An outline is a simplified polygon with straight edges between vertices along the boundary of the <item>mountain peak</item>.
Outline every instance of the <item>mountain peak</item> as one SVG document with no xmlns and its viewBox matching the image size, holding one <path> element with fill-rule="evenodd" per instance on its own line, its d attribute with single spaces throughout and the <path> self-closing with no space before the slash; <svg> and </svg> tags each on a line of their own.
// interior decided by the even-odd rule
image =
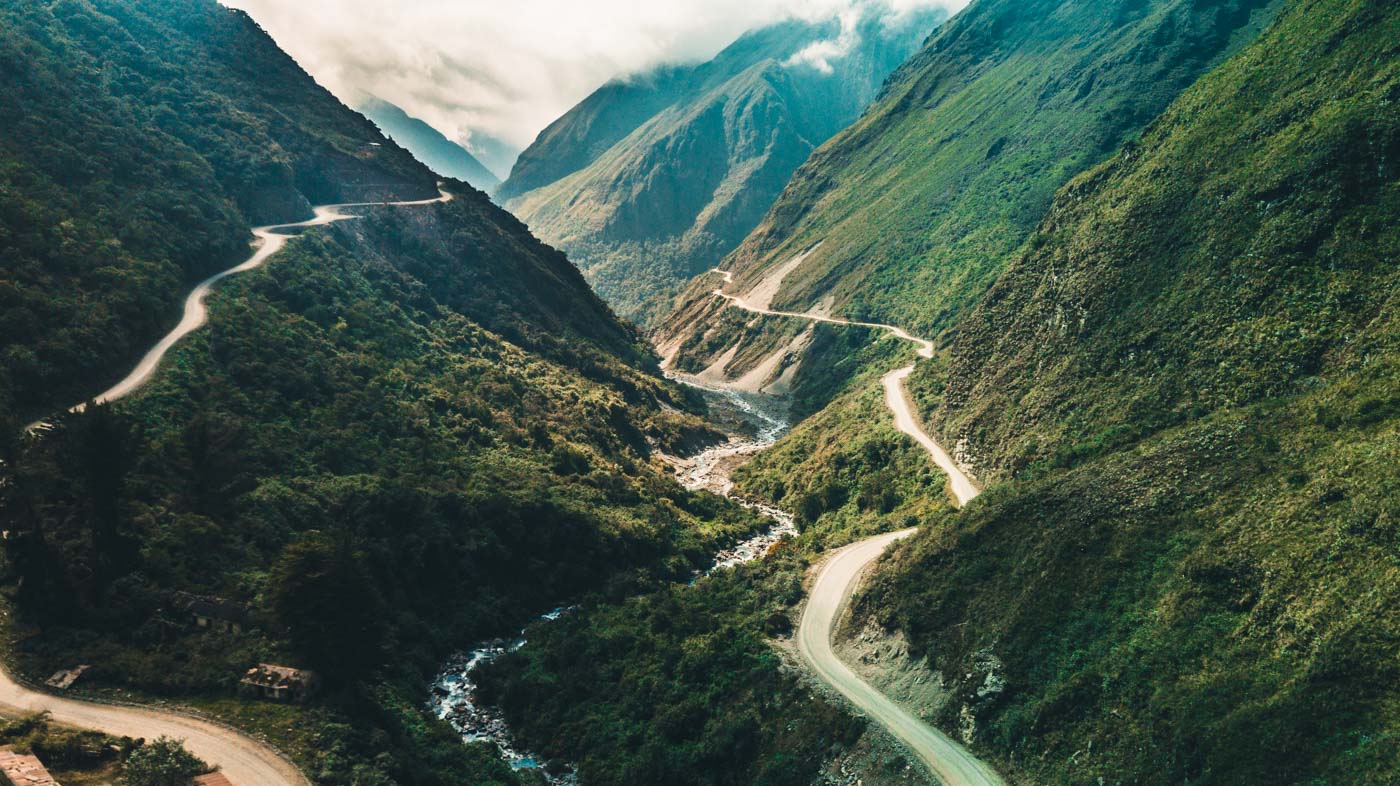
<svg viewBox="0 0 1400 786">
<path fill-rule="evenodd" d="M 410 115 L 398 106 L 373 95 L 358 103 L 357 110 L 376 124 L 384 134 L 408 150 L 415 158 L 440 175 L 464 181 L 489 194 L 500 186 L 501 180 L 463 146 L 451 140 L 425 121 Z"/>
</svg>

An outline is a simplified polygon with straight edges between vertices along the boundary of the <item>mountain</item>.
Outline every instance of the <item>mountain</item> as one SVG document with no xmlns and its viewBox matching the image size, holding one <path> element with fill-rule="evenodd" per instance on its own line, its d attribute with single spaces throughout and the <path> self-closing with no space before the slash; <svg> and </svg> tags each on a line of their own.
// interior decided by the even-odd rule
<svg viewBox="0 0 1400 786">
<path fill-rule="evenodd" d="M 887 321 L 938 339 L 933 357 L 919 361 L 909 385 L 924 422 L 987 486 L 963 511 L 946 504 L 945 478 L 889 423 L 879 377 L 909 361 L 908 346 L 868 329 L 823 327 L 736 311 L 712 297 L 720 277 L 701 277 L 659 335 L 677 367 L 742 376 L 770 359 L 804 421 L 733 476 L 740 494 L 796 512 L 802 537 L 745 574 L 593 608 L 499 662 L 486 681 L 530 744 L 582 762 L 597 783 L 633 783 L 671 755 L 704 761 L 710 739 L 742 739 L 747 724 L 793 729 L 794 747 L 809 738 L 795 720 L 821 711 L 821 701 L 744 677 L 775 650 L 786 655 L 810 563 L 862 534 L 921 527 L 873 570 L 836 642 L 847 663 L 880 690 L 971 748 L 1013 783 L 1371 784 L 1396 782 L 1400 572 L 1396 523 L 1400 454 L 1400 237 L 1393 219 L 1400 207 L 1400 9 L 1379 0 L 1307 0 L 1246 4 L 1162 2 L 1052 3 L 975 0 L 893 77 L 865 117 L 811 156 L 755 234 L 723 262 L 736 281 L 726 289 L 788 309 Z M 851 736 L 827 737 L 841 778 L 879 784 L 921 782 L 902 754 Z M 648 696 L 739 696 L 738 707 L 645 701 L 629 690 L 640 683 Z M 642 739 L 642 753 L 606 738 Z"/>
<path fill-rule="evenodd" d="M 813 149 L 856 118 L 888 74 L 914 50 L 944 17 L 943 12 L 928 10 L 892 15 L 877 4 L 862 4 L 859 17 L 815 23 L 790 21 L 747 34 L 706 63 L 688 67 L 670 67 L 605 85 L 541 133 L 521 157 L 497 195 L 543 239 L 567 251 L 600 293 L 624 315 L 642 321 L 659 312 L 683 281 L 714 264 L 756 225 L 790 176 Z"/>
<path fill-rule="evenodd" d="M 357 110 L 375 123 L 384 134 L 411 152 L 419 161 L 438 174 L 464 181 L 485 192 L 492 193 L 502 182 L 464 147 L 447 139 L 444 135 L 422 120 L 411 116 L 395 105 L 372 96 L 358 106 Z"/>
<path fill-rule="evenodd" d="M 1062 188 L 1028 244 L 953 332 L 946 377 L 927 417 L 949 440 L 968 439 L 968 451 L 1001 489 L 962 518 L 929 528 L 894 557 L 858 611 L 858 617 L 908 636 L 911 652 L 948 678 L 946 702 L 926 710 L 1039 782 L 1085 782 L 1100 777 L 1138 783 L 1390 783 L 1400 778 L 1400 721 L 1396 717 L 1400 582 L 1395 505 L 1400 495 L 1400 228 L 1400 117 L 1391 107 L 1400 93 L 1400 11 L 1392 2 L 1294 0 L 1260 39 L 1199 81 L 1133 141 Z"/>
<path fill-rule="evenodd" d="M 451 201 L 398 206 L 377 203 L 437 196 L 437 177 L 303 73 L 248 16 L 210 0 L 87 0 L 53 4 L 1 3 L 0 239 L 5 303 L 0 445 L 0 587 L 7 623 L 6 672 L 37 684 L 59 669 L 90 663 L 80 693 L 187 706 L 275 744 L 317 784 L 521 783 L 489 745 L 469 745 L 423 709 L 429 678 L 450 653 L 516 630 L 526 620 L 585 592 L 631 593 L 643 582 L 688 580 L 721 547 L 763 525 L 760 519 L 721 499 L 685 492 L 651 454 L 717 436 L 701 422 L 691 395 L 661 379 L 653 352 L 588 287 L 576 267 L 479 192 L 458 181 L 443 182 Z M 304 229 L 264 265 L 221 280 L 208 299 L 209 322 L 174 346 L 146 387 L 113 403 L 68 413 L 64 408 L 104 389 L 179 318 L 182 299 L 198 278 L 248 259 L 251 224 L 305 219 L 312 203 L 360 201 L 362 218 Z M 238 693 L 249 667 L 270 662 L 315 670 L 325 685 L 307 705 L 265 705 Z M 214 632 L 193 623 L 192 598 L 238 614 L 239 629 Z M 26 434 L 21 425 L 41 414 L 53 428 Z"/>
<path fill-rule="evenodd" d="M 509 175 L 521 152 L 520 147 L 508 141 L 478 130 L 473 130 L 463 144 L 469 152 L 497 178 L 503 180 Z"/>
<path fill-rule="evenodd" d="M 0 228 L 0 410 L 36 414 L 105 388 L 92 380 L 111 381 L 178 319 L 176 304 L 191 282 L 230 265 L 246 253 L 250 225 L 310 217 L 309 204 L 435 195 L 434 178 L 399 147 L 387 144 L 369 121 L 351 116 L 243 15 L 198 10 L 203 3 L 181 0 L 170 11 L 186 13 L 179 25 L 147 3 L 68 3 L 57 9 L 19 2 L 1 5 L 0 56 L 6 75 L 0 90 Z"/>
<path fill-rule="evenodd" d="M 937 337 L 977 303 L 1044 214 L 1056 190 L 1077 173 L 1108 156 L 1152 120 L 1181 90 L 1259 31 L 1280 5 L 1276 0 L 1236 0 L 1205 7 L 1181 0 L 1084 4 L 1033 0 L 1024 3 L 978 2 L 968 6 L 895 73 L 860 120 L 815 152 L 799 169 L 757 229 L 723 262 L 736 281 L 730 291 L 766 290 L 773 307 L 797 312 L 815 308 L 847 317 L 900 325 L 916 335 Z M 800 327 L 789 322 L 758 336 L 709 296 L 716 279 L 701 276 L 658 330 L 658 339 L 681 369 L 705 369 L 739 346 L 724 368 L 736 380 L 788 345 Z"/>
</svg>

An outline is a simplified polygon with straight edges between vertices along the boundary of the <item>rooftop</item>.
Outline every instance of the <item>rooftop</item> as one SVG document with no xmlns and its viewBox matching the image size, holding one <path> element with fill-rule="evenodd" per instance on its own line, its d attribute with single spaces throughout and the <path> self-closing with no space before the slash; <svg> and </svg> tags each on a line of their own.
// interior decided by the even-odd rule
<svg viewBox="0 0 1400 786">
<path fill-rule="evenodd" d="M 288 687 L 305 686 L 316 678 L 314 673 L 290 667 L 263 663 L 249 670 L 242 681 L 252 684 L 269 687 Z"/>
<path fill-rule="evenodd" d="M 36 756 L 19 754 L 7 748 L 0 749 L 0 779 L 6 779 L 15 786 L 59 786 Z"/>
</svg>

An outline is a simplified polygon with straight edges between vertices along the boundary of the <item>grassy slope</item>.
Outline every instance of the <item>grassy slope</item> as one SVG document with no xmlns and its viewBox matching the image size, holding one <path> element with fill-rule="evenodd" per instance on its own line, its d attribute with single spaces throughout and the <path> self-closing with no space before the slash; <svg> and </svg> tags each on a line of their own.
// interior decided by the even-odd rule
<svg viewBox="0 0 1400 786">
<path fill-rule="evenodd" d="M 510 208 L 546 240 L 568 250 L 605 297 L 627 315 L 639 318 L 661 307 L 682 281 L 716 262 L 756 225 L 789 177 L 814 148 L 856 117 L 885 77 L 935 26 L 938 14 L 920 12 L 890 27 L 872 13 L 860 23 L 860 44 L 847 56 L 832 61 L 832 73 L 785 61 L 811 43 L 837 36 L 836 24 L 786 23 L 749 35 L 694 72 L 657 76 L 657 90 L 611 88 L 607 95 L 624 104 L 603 117 L 625 114 L 629 105 L 645 106 L 651 113 L 636 112 L 634 129 L 613 141 L 615 125 L 604 122 L 596 135 L 591 124 L 605 110 L 594 97 L 580 107 L 570 125 L 580 127 L 570 135 L 564 127 L 550 132 L 537 145 L 559 150 L 565 160 L 579 159 L 577 168 L 529 191 L 511 194 Z M 558 141 L 575 135 L 574 146 L 595 151 L 586 158 Z M 519 177 L 539 179 L 532 168 Z"/>
<path fill-rule="evenodd" d="M 342 108 L 244 15 L 203 0 L 154 3 L 131 0 L 67 0 L 55 3 L 6 3 L 0 9 L 0 165 L 0 409 L 33 413 L 101 389 L 114 372 L 136 356 L 178 317 L 177 301 L 190 282 L 230 263 L 246 250 L 247 224 L 308 216 L 307 204 L 378 195 L 431 196 L 434 177 L 395 145 L 370 146 L 384 140 L 370 123 Z"/>
<path fill-rule="evenodd" d="M 773 306 L 802 311 L 831 296 L 838 314 L 899 324 L 917 334 L 936 337 L 977 301 L 1041 218 L 1057 188 L 1136 133 L 1193 80 L 1255 34 L 1280 3 L 1250 0 L 1203 7 L 1183 0 L 1083 4 L 1046 0 L 1013 3 L 987 0 L 970 5 L 935 34 L 925 47 L 893 75 L 876 101 L 858 122 L 817 150 L 795 175 L 764 221 L 724 263 L 735 272 L 739 292 L 794 255 L 824 243 L 785 283 Z M 710 317 L 696 307 L 714 284 L 708 278 L 694 284 L 661 331 L 667 336 L 705 333 Z M 714 357 L 694 359 L 703 368 Z"/>
<path fill-rule="evenodd" d="M 1400 594 L 1395 471 L 1400 454 L 1395 225 L 1400 135 L 1395 119 L 1400 14 L 1385 2 L 1297 0 L 1258 41 L 1203 79 L 1120 155 L 1065 187 L 1035 239 L 958 333 L 939 416 L 975 437 L 987 466 L 1017 477 L 898 549 L 856 612 L 902 631 L 948 677 L 954 696 L 939 717 L 1033 782 L 1353 784 L 1400 779 L 1400 699 L 1395 690 L 1400 637 L 1394 603 Z"/>
<path fill-rule="evenodd" d="M 951 437 L 968 438 L 991 473 L 1040 461 L 1072 461 L 1081 456 L 1221 407 L 1300 392 L 1323 376 L 1353 371 L 1367 359 L 1352 347 L 1386 329 L 1377 319 L 1394 295 L 1394 268 L 1400 245 L 1392 220 L 1399 204 L 1395 186 L 1397 123 L 1385 108 L 1394 100 L 1394 48 L 1357 33 L 1337 11 L 1308 15 L 1304 5 L 1291 22 L 1201 81 L 1120 155 L 1078 178 L 1062 192 L 1028 247 L 957 331 L 937 426 Z M 1367 24 L 1391 24 L 1388 18 L 1369 18 Z"/>
</svg>

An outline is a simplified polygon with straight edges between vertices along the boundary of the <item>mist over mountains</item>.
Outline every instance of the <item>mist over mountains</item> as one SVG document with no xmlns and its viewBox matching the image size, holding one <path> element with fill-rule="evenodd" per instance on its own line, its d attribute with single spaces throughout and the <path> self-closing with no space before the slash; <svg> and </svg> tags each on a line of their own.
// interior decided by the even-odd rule
<svg viewBox="0 0 1400 786">
<path fill-rule="evenodd" d="M 308 0 L 0 0 L 0 716 L 0 769 L 46 767 L 57 783 L 183 786 L 214 771 L 238 786 L 1040 786 L 1367 786 L 1400 783 L 1400 5 L 1391 0 L 975 0 L 677 0 L 669 3 Z"/>
<path fill-rule="evenodd" d="M 451 141 L 426 123 L 409 115 L 397 106 L 376 98 L 369 98 L 357 105 L 356 109 L 374 122 L 387 136 L 406 148 L 421 162 L 438 174 L 467 182 L 485 192 L 493 192 L 502 181 L 463 146 Z"/>
<path fill-rule="evenodd" d="M 790 21 L 745 34 L 710 61 L 694 66 L 665 68 L 603 86 L 548 128 L 525 150 L 497 196 L 538 235 L 568 252 L 598 291 L 624 315 L 643 322 L 656 315 L 687 278 L 714 265 L 756 226 L 792 173 L 814 149 L 858 116 L 886 78 L 947 16 L 939 9 L 894 13 L 875 3 L 854 11 L 816 22 Z"/>
</svg>

